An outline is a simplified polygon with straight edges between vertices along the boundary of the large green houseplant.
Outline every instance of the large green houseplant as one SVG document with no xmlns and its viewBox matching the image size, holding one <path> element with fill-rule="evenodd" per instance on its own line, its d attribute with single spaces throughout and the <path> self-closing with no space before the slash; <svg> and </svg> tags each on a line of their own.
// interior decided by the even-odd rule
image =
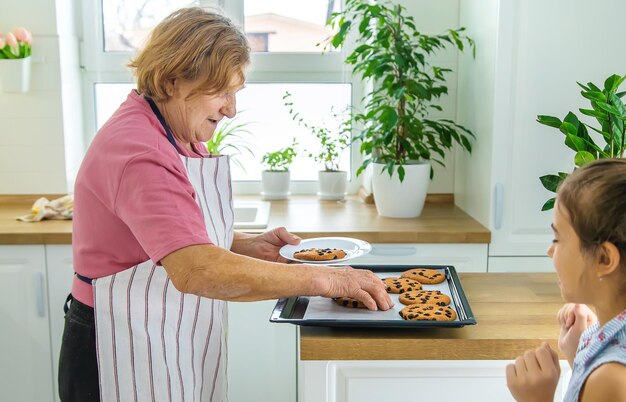
<svg viewBox="0 0 626 402">
<path fill-rule="evenodd" d="M 344 61 L 353 67 L 353 73 L 365 80 L 373 80 L 373 90 L 364 97 L 363 111 L 352 116 L 356 125 L 363 128 L 353 137 L 360 142 L 360 150 L 365 159 L 356 174 L 360 174 L 369 164 L 376 164 L 373 173 L 375 179 L 386 171 L 391 181 L 397 172 L 395 189 L 388 187 L 381 191 L 395 199 L 405 199 L 407 186 L 402 184 L 410 166 L 424 162 L 427 175 L 423 187 L 423 198 L 433 174 L 430 160 L 444 166 L 445 152 L 451 149 L 455 143 L 470 152 L 473 133 L 450 119 L 436 119 L 429 116 L 434 111 L 443 111 L 437 103 L 441 96 L 448 93 L 445 78 L 450 69 L 431 65 L 429 59 L 438 51 L 451 47 L 462 51 L 469 46 L 474 52 L 474 42 L 464 34 L 464 28 L 452 29 L 441 35 L 428 35 L 419 31 L 412 17 L 406 15 L 406 8 L 387 0 L 373 3 L 356 0 L 347 0 L 343 11 L 333 14 L 328 23 L 336 33 L 329 40 L 330 46 L 339 47 L 353 40 L 357 43 Z M 374 194 L 379 214 L 392 216 L 381 212 L 374 180 Z M 399 217 L 408 217 L 420 215 L 423 199 L 417 214 L 409 213 Z M 418 180 L 411 178 L 410 183 Z"/>
<path fill-rule="evenodd" d="M 626 92 L 618 92 L 620 85 L 626 80 L 626 76 L 612 75 L 605 80 L 603 90 L 589 81 L 588 85 L 578 84 L 582 89 L 581 95 L 590 101 L 591 109 L 579 108 L 580 113 L 595 119 L 600 126 L 597 128 L 583 122 L 573 113 L 569 112 L 563 120 L 553 116 L 541 115 L 537 116 L 537 121 L 541 124 L 556 128 L 565 135 L 565 146 L 575 151 L 574 162 L 576 168 L 597 159 L 608 158 L 623 158 L 626 147 L 626 107 L 622 99 Z M 562 181 L 569 175 L 565 171 L 540 177 L 541 182 L 546 189 L 554 193 Z M 597 145 L 587 129 L 593 130 L 605 142 L 604 146 Z M 554 208 L 555 196 L 543 203 L 542 211 Z"/>
</svg>

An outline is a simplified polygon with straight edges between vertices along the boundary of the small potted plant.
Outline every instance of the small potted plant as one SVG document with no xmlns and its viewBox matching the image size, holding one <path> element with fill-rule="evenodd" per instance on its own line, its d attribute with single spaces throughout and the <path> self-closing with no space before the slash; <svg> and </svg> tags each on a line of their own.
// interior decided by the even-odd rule
<svg viewBox="0 0 626 402">
<path fill-rule="evenodd" d="M 581 122 L 574 113 L 569 112 L 562 121 L 558 117 L 543 115 L 537 116 L 537 121 L 544 125 L 556 128 L 565 135 L 565 145 L 575 152 L 574 159 L 575 169 L 597 159 L 610 158 L 623 158 L 626 150 L 626 106 L 621 98 L 626 94 L 626 92 L 618 92 L 620 85 L 626 80 L 626 76 L 612 75 L 605 80 L 603 90 L 590 82 L 586 85 L 576 83 L 582 88 L 581 95 L 590 101 L 591 109 L 580 108 L 579 110 L 582 114 L 592 117 L 599 123 L 599 127 L 594 127 L 586 123 Z M 569 175 L 565 171 L 540 177 L 541 182 L 547 190 L 556 193 L 559 185 Z M 597 145 L 586 128 L 594 130 L 607 145 L 601 146 Z M 554 207 L 555 197 L 552 197 L 543 204 L 542 211 L 550 210 Z"/>
<path fill-rule="evenodd" d="M 294 137 L 292 144 L 288 146 L 272 152 L 268 152 L 263 155 L 261 162 L 266 168 L 262 172 L 262 198 L 266 200 L 279 200 L 288 198 L 289 194 L 290 178 L 290 173 L 289 169 L 294 159 L 297 154 L 296 150 L 297 144 Z"/>
<path fill-rule="evenodd" d="M 31 57 L 32 45 L 32 36 L 30 32 L 23 28 L 17 28 L 12 32 L 8 32 L 5 38 L 0 32 L 0 89 L 5 92 L 28 92 L 30 85 Z"/>
<path fill-rule="evenodd" d="M 471 140 L 474 136 L 470 131 L 448 119 L 435 119 L 429 115 L 434 111 L 443 111 L 437 103 L 440 97 L 448 92 L 444 76 L 452 70 L 429 64 L 429 58 L 438 51 L 451 46 L 463 51 L 466 45 L 474 49 L 474 42 L 464 34 L 464 28 L 452 29 L 441 35 L 430 36 L 418 31 L 413 18 L 405 15 L 405 8 L 388 0 L 383 0 L 372 3 L 359 0 L 346 0 L 344 11 L 333 14 L 328 23 L 335 33 L 329 40 L 329 46 L 338 47 L 343 46 L 350 33 L 355 35 L 356 48 L 344 59 L 363 80 L 372 80 L 374 89 L 364 97 L 364 111 L 353 116 L 354 124 L 363 127 L 353 138 L 360 141 L 360 151 L 365 157 L 356 175 L 373 164 L 372 185 L 377 211 L 382 216 L 406 218 L 419 216 L 423 207 L 429 183 L 433 175 L 431 161 L 444 166 L 445 153 L 457 144 L 464 150 L 471 151 Z"/>
<path fill-rule="evenodd" d="M 210 139 L 206 143 L 208 153 L 215 155 L 229 155 L 231 161 L 245 172 L 245 167 L 241 162 L 238 157 L 245 153 L 254 156 L 254 153 L 248 144 L 244 137 L 251 134 L 247 127 L 250 123 L 239 121 L 244 111 L 241 111 L 237 116 L 232 119 L 226 119 L 221 122 L 216 129 Z"/>
<path fill-rule="evenodd" d="M 290 115 L 296 123 L 306 128 L 310 133 L 316 137 L 319 142 L 319 147 L 317 151 L 308 152 L 308 157 L 323 166 L 324 168 L 318 172 L 318 184 L 319 188 L 318 195 L 321 200 L 339 200 L 343 199 L 346 193 L 347 183 L 347 172 L 339 168 L 339 163 L 342 152 L 350 145 L 351 125 L 351 120 L 346 119 L 346 113 L 339 113 L 331 109 L 331 114 L 335 120 L 340 122 L 339 127 L 335 130 L 330 129 L 323 125 L 318 126 L 307 123 L 293 107 L 292 96 L 289 92 L 286 92 L 283 98 Z"/>
</svg>

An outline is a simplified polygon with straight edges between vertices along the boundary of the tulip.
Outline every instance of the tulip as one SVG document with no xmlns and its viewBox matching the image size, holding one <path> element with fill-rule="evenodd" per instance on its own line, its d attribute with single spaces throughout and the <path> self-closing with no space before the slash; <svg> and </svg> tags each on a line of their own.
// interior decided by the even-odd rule
<svg viewBox="0 0 626 402">
<path fill-rule="evenodd" d="M 26 43 L 30 45 L 32 44 L 32 36 L 30 32 L 23 27 L 19 27 L 14 29 L 13 33 L 18 42 Z"/>
<path fill-rule="evenodd" d="M 19 45 L 17 40 L 13 33 L 9 32 L 6 36 L 6 43 L 9 47 L 12 54 L 16 56 L 19 56 Z"/>
<path fill-rule="evenodd" d="M 0 50 L 4 48 L 6 45 L 6 43 L 3 37 L 2 33 L 0 33 Z"/>
</svg>

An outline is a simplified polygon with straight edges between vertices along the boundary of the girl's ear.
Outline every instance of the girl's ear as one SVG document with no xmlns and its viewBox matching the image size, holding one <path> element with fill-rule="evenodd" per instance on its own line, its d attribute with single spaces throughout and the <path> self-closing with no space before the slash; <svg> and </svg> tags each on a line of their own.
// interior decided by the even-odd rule
<svg viewBox="0 0 626 402">
<path fill-rule="evenodd" d="M 597 251 L 598 260 L 597 273 L 599 279 L 609 275 L 618 270 L 620 266 L 620 259 L 621 257 L 619 249 L 612 243 L 608 241 L 604 241 L 599 247 Z"/>
</svg>

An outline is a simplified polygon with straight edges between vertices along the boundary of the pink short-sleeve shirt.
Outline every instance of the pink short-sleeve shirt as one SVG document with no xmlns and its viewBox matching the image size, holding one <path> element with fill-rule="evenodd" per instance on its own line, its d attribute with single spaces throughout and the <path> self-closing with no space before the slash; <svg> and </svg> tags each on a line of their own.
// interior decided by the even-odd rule
<svg viewBox="0 0 626 402">
<path fill-rule="evenodd" d="M 73 246 L 74 268 L 77 273 L 88 278 L 97 278 L 114 274 L 150 259 L 156 263 L 172 252 L 187 246 L 199 244 L 210 244 L 202 214 L 195 200 L 195 195 L 178 152 L 168 140 L 165 131 L 152 111 L 147 101 L 133 90 L 126 100 L 98 132 L 85 155 L 76 179 L 74 195 Z M 73 297 L 83 303 L 93 307 L 93 292 L 91 286 L 75 277 L 72 289 Z M 188 157 L 201 157 L 178 142 L 177 147 Z M 200 144 L 194 144 L 194 150 L 206 155 L 206 149 Z"/>
</svg>

